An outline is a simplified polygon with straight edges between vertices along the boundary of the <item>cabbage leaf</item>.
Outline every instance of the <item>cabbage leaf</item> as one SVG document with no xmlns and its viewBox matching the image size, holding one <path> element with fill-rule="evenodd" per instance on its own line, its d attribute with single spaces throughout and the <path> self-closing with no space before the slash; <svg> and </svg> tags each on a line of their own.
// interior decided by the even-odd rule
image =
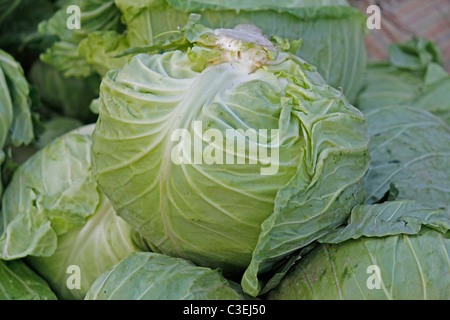
<svg viewBox="0 0 450 320">
<path fill-rule="evenodd" d="M 0 261 L 0 300 L 56 300 L 57 298 L 46 282 L 35 273 L 21 260 L 9 261 Z"/>
<path fill-rule="evenodd" d="M 203 300 L 242 300 L 245 296 L 237 284 L 226 279 L 216 270 L 196 266 L 189 261 L 160 254 L 143 252 L 141 253 L 132 253 L 98 278 L 89 290 L 86 296 L 86 300 Z"/>
<path fill-rule="evenodd" d="M 356 300 L 364 299 L 373 300 L 395 299 L 404 300 L 432 299 L 445 300 L 450 299 L 450 284 L 447 280 L 450 271 L 449 266 L 450 242 L 449 234 L 450 220 L 448 214 L 436 209 L 426 209 L 412 201 L 395 201 L 381 204 L 356 206 L 353 210 L 348 225 L 338 228 L 334 234 L 330 234 L 320 240 L 321 244 L 299 260 L 277 287 L 266 295 L 268 299 L 277 299 Z"/>
<path fill-rule="evenodd" d="M 383 197 L 393 183 L 398 191 L 397 199 L 414 199 L 426 207 L 443 209 L 449 212 L 450 194 L 450 144 L 450 128 L 438 118 L 429 112 L 405 106 L 393 106 L 376 108 L 365 113 L 367 120 L 368 130 L 371 137 L 370 145 L 371 159 L 370 167 L 365 178 L 366 192 L 366 201 L 371 204 Z"/>
</svg>

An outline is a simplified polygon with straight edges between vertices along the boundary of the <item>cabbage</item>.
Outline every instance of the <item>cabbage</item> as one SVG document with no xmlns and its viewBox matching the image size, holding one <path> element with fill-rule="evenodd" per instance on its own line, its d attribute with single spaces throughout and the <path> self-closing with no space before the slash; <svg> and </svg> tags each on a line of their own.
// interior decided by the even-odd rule
<svg viewBox="0 0 450 320">
<path fill-rule="evenodd" d="M 389 61 L 383 62 L 371 62 L 368 66 L 362 82 L 361 90 L 355 103 L 364 113 L 380 107 L 405 106 L 427 111 L 436 115 L 449 125 L 450 121 L 450 75 L 443 67 L 442 55 L 440 49 L 435 43 L 422 38 L 414 38 L 403 43 L 394 43 L 389 46 Z"/>
<path fill-rule="evenodd" d="M 446 300 L 450 299 L 449 266 L 450 243 L 449 182 L 450 151 L 449 147 L 450 129 L 443 121 L 429 112 L 402 105 L 374 106 L 365 112 L 370 140 L 371 165 L 365 177 L 366 204 L 355 206 L 347 222 L 318 240 L 319 245 L 310 247 L 299 255 L 299 259 L 277 287 L 268 293 L 267 299 L 372 299 L 376 300 L 385 299 L 415 300 L 419 299 Z M 389 97 L 401 97 L 400 93 Z"/>
<path fill-rule="evenodd" d="M 210 29 L 193 22 L 184 29 L 185 39 L 174 43 L 189 47 L 187 51 L 169 50 L 162 54 L 137 54 L 122 68 L 108 71 L 100 86 L 99 117 L 93 135 L 93 170 L 99 186 L 110 200 L 118 214 L 143 236 L 154 250 L 172 256 L 185 258 L 201 266 L 220 268 L 228 275 L 243 275 L 242 284 L 245 292 L 255 296 L 263 289 L 259 276 L 285 261 L 288 256 L 343 223 L 354 205 L 363 202 L 363 186 L 361 182 L 369 166 L 368 135 L 363 114 L 351 105 L 342 93 L 327 84 L 311 65 L 290 53 L 282 52 L 253 25 L 241 25 L 233 29 Z M 226 141 L 228 129 L 235 136 Z"/>
<path fill-rule="evenodd" d="M 132 252 L 147 248 L 141 240 L 121 218 L 117 217 L 108 199 L 99 190 L 91 172 L 90 156 L 92 124 L 65 134 L 38 151 L 17 169 L 3 196 L 0 217 L 0 258 L 4 260 L 12 260 L 23 258 L 48 282 L 58 297 L 62 299 L 83 299 L 90 286 L 99 275 Z M 70 275 L 68 271 L 70 266 L 78 266 L 80 271 L 80 287 L 68 288 L 67 282 Z"/>
<path fill-rule="evenodd" d="M 22 145 L 26 145 L 32 142 L 34 138 L 34 134 L 31 107 L 30 88 L 24 74 L 22 66 L 11 55 L 0 49 L 0 143 L 0 168 L 5 160 L 6 155 L 3 149 L 8 141 L 13 146 L 17 147 Z M 3 184 L 0 170 L 0 197 L 2 194 Z"/>
<path fill-rule="evenodd" d="M 67 0 L 64 4 L 53 16 L 39 24 L 38 29 L 41 34 L 55 37 L 57 40 L 40 56 L 41 60 L 53 66 L 63 73 L 67 77 L 88 77 L 92 72 L 92 68 L 83 57 L 79 56 L 77 52 L 77 47 L 82 40 L 87 37 L 90 32 L 94 32 L 102 30 L 113 30 L 117 31 L 121 30 L 120 13 L 112 0 Z M 67 28 L 67 18 L 68 20 L 67 8 L 71 5 L 77 5 L 80 9 L 81 16 L 80 23 L 83 27 L 79 29 L 71 29 Z"/>
<path fill-rule="evenodd" d="M 11 261 L 0 261 L 0 300 L 56 300 L 56 297 L 46 282 L 35 273 L 21 260 Z"/>
<path fill-rule="evenodd" d="M 185 260 L 155 253 L 143 252 L 139 253 L 133 253 L 118 263 L 112 268 L 98 277 L 89 290 L 85 300 L 203 300 L 243 300 L 245 296 L 238 285 L 224 278 L 218 271 L 196 266 L 190 262 Z"/>
<path fill-rule="evenodd" d="M 373 203 L 377 201 L 390 191 L 392 184 L 397 190 L 398 194 L 395 198 L 404 200 L 413 199 L 429 208 L 443 209 L 450 213 L 450 195 L 449 191 L 450 171 L 450 128 L 440 119 L 428 112 L 414 108 L 403 106 L 393 106 L 376 108 L 365 113 L 367 121 L 368 130 L 371 137 L 370 145 L 371 163 L 365 178 L 366 192 L 366 203 Z"/>
<path fill-rule="evenodd" d="M 40 61 L 36 61 L 30 68 L 29 75 L 31 85 L 35 86 L 42 101 L 45 105 L 55 111 L 60 113 L 66 117 L 77 119 L 85 123 L 94 122 L 96 119 L 88 107 L 90 103 L 93 99 L 98 97 L 98 87 L 100 80 L 98 76 L 94 75 L 84 79 L 79 79 L 72 77 L 65 78 L 63 74 L 56 69 Z"/>
<path fill-rule="evenodd" d="M 447 279 L 450 272 L 448 260 L 450 252 L 450 217 L 443 211 L 425 208 L 413 201 L 394 201 L 381 204 L 355 206 L 347 225 L 338 229 L 319 240 L 321 244 L 308 253 L 291 269 L 278 286 L 267 295 L 268 299 L 280 300 L 291 299 L 309 299 L 328 300 L 332 299 L 351 300 L 367 299 L 374 300 L 390 299 L 407 300 L 429 299 L 450 300 L 450 284 Z"/>
</svg>

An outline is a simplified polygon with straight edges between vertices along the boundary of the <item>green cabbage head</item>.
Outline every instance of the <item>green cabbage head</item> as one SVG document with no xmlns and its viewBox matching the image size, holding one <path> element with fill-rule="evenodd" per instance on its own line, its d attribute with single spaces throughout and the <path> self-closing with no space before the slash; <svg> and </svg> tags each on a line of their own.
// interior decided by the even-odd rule
<svg viewBox="0 0 450 320">
<path fill-rule="evenodd" d="M 116 215 L 106 196 L 99 191 L 95 180 L 91 173 L 91 135 L 94 125 L 87 125 L 62 135 L 39 150 L 17 169 L 3 196 L 0 214 L 0 259 L 9 261 L 23 258 L 30 267 L 48 283 L 58 299 L 83 299 L 89 288 L 99 275 L 133 252 L 147 249 L 140 237 L 125 221 Z M 2 282 L 0 269 L 0 290 Z"/>
<path fill-rule="evenodd" d="M 244 274 L 242 285 L 247 294 L 257 295 L 262 288 L 258 278 L 293 252 L 310 243 L 343 222 L 354 205 L 363 201 L 363 191 L 360 182 L 369 165 L 368 136 L 364 117 L 341 92 L 327 85 L 311 65 L 288 52 L 290 44 L 278 39 L 285 51 L 279 49 L 253 25 L 240 25 L 233 29 L 209 29 L 194 23 L 184 28 L 185 40 L 177 42 L 182 46 L 188 46 L 187 50 L 176 50 L 177 43 L 167 43 L 165 48 L 175 47 L 162 54 L 137 54 L 122 68 L 108 71 L 100 87 L 99 118 L 93 136 L 93 170 L 100 187 L 111 201 L 117 213 L 145 237 L 154 251 L 191 260 L 198 265 L 221 269 L 227 274 Z"/>
</svg>

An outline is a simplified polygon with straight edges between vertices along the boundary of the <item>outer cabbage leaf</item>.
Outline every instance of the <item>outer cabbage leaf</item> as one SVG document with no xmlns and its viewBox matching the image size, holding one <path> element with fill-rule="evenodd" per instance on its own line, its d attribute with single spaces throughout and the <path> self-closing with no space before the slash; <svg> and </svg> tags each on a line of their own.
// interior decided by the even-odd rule
<svg viewBox="0 0 450 320">
<path fill-rule="evenodd" d="M 367 299 L 375 300 L 388 299 L 411 300 L 425 299 L 436 300 L 448 300 L 450 288 L 448 280 L 448 256 L 450 252 L 450 246 L 448 237 L 438 232 L 425 227 L 417 236 L 401 235 L 379 238 L 363 238 L 333 245 L 323 244 L 302 259 L 282 281 L 280 285 L 268 294 L 268 299 L 281 300 L 294 300 L 317 299 L 321 300 L 340 299 L 352 300 Z M 382 283 L 379 289 L 369 289 L 368 283 L 373 284 L 369 276 L 374 276 L 374 271 L 369 269 L 368 274 L 368 267 L 374 265 L 380 267 Z"/>
<path fill-rule="evenodd" d="M 388 46 L 389 56 L 390 63 L 397 68 L 413 70 L 424 70 L 433 62 L 441 65 L 443 64 L 442 55 L 440 49 L 435 42 L 433 42 L 421 37 L 415 37 L 403 43 L 395 43 Z"/>
<path fill-rule="evenodd" d="M 108 30 L 119 29 L 120 21 L 120 15 L 114 4 L 114 1 L 108 0 L 67 0 L 59 10 L 49 19 L 41 22 L 39 26 L 39 31 L 44 34 L 53 35 L 65 41 L 76 43 L 82 40 L 88 33 L 99 30 Z M 71 14 L 67 12 L 67 8 L 72 5 L 77 5 L 80 9 L 81 16 L 80 25 L 83 26 L 79 29 L 71 29 L 67 28 L 67 21 Z"/>
<path fill-rule="evenodd" d="M 90 174 L 90 138 L 89 134 L 70 134 L 64 136 L 45 148 L 40 150 L 16 171 L 10 184 L 4 193 L 0 242 L 0 250 L 2 259 L 9 260 L 24 257 L 28 255 L 49 256 L 57 249 L 57 237 L 76 227 L 83 225 L 89 216 L 93 215 L 99 202 L 99 194 L 95 180 Z"/>
<path fill-rule="evenodd" d="M 1 68 L 0 71 L 0 124 L 1 122 L 0 129 L 0 196 L 2 195 L 3 187 L 3 183 L 1 177 L 1 167 L 5 160 L 6 156 L 5 151 L 4 153 L 3 148 L 9 133 L 9 129 L 12 123 L 13 117 L 13 111 L 11 99 L 5 77 Z"/>
<path fill-rule="evenodd" d="M 88 64 L 84 58 L 78 55 L 78 44 L 92 32 L 103 30 L 121 30 L 120 13 L 114 4 L 114 0 L 71 0 L 65 2 L 63 6 L 49 19 L 39 24 L 39 32 L 42 34 L 56 36 L 58 40 L 41 55 L 41 60 L 55 67 L 67 77 L 73 76 L 78 77 L 87 77 L 93 72 L 92 67 Z M 77 5 L 80 9 L 81 16 L 80 19 L 81 29 L 71 29 L 67 28 L 67 21 L 70 15 L 67 12 L 67 8 L 71 5 Z"/>
<path fill-rule="evenodd" d="M 81 79 L 73 77 L 64 77 L 62 73 L 55 68 L 40 61 L 36 61 L 32 66 L 29 73 L 30 83 L 36 87 L 40 97 L 45 105 L 67 117 L 75 118 L 85 123 L 95 121 L 95 117 L 87 107 L 93 99 L 98 98 L 98 86 L 100 81 L 98 75 L 93 75 L 87 78 Z"/>
<path fill-rule="evenodd" d="M 369 64 L 355 105 L 365 113 L 376 108 L 391 106 L 408 106 L 432 112 L 450 125 L 450 74 L 443 69 L 441 53 L 437 45 L 422 38 L 415 38 L 404 43 L 393 44 L 389 48 L 389 62 L 376 62 Z"/>
<path fill-rule="evenodd" d="M 0 76 L 1 92 L 1 105 L 2 119 L 5 118 L 5 126 L 2 125 L 0 136 L 0 143 L 5 141 L 5 132 L 9 131 L 11 141 L 14 146 L 19 146 L 23 144 L 28 144 L 33 140 L 34 136 L 32 118 L 30 107 L 31 103 L 30 92 L 30 88 L 21 65 L 9 54 L 4 51 L 0 50 L 0 68 L 3 74 Z"/>
<path fill-rule="evenodd" d="M 339 91 L 327 85 L 313 67 L 293 55 L 277 52 L 275 46 L 239 41 L 242 50 L 237 61 L 227 61 L 228 54 L 215 47 L 216 39 L 209 29 L 197 26 L 189 37 L 196 44 L 188 53 L 173 51 L 155 55 L 138 54 L 121 69 L 108 71 L 100 88 L 99 117 L 93 136 L 93 168 L 99 185 L 111 201 L 118 214 L 131 224 L 156 248 L 166 254 L 187 258 L 197 264 L 222 269 L 227 273 L 239 274 L 249 266 L 242 283 L 245 291 L 253 296 L 259 293 L 258 277 L 290 254 L 313 241 L 343 222 L 354 205 L 363 201 L 361 180 L 369 165 L 368 136 L 364 118 Z M 172 150 L 178 144 L 170 137 L 175 129 L 185 129 L 192 137 L 202 135 L 201 129 L 196 128 L 195 121 L 201 122 L 203 128 L 216 128 L 225 138 L 227 129 L 255 129 L 260 146 L 275 147 L 279 153 L 278 170 L 271 176 L 261 175 L 261 169 L 269 167 L 260 163 L 218 163 L 212 153 L 204 153 L 204 162 L 175 164 L 171 159 Z M 231 155 L 235 158 L 248 159 L 249 138 L 242 134 L 236 137 L 248 146 Z M 278 129 L 280 134 L 278 143 L 264 130 Z M 201 150 L 211 146 L 211 138 L 202 138 Z M 183 150 L 190 150 L 187 141 L 180 143 Z M 218 141 L 215 150 L 226 150 Z M 218 33 L 239 33 L 242 29 Z M 253 59 L 268 59 L 267 64 Z"/>
<path fill-rule="evenodd" d="M 81 299 L 94 280 L 103 272 L 132 252 L 146 248 L 140 241 L 140 239 L 123 220 L 117 216 L 105 196 L 101 194 L 91 173 L 91 159 L 90 155 L 92 124 L 65 134 L 39 150 L 16 170 L 13 177 L 4 194 L 0 230 L 0 255 L 3 260 L 10 260 L 25 257 L 33 266 L 50 284 L 60 299 Z M 70 275 L 66 272 L 71 265 L 78 266 L 81 273 L 81 289 L 68 290 L 66 283 Z"/>
<path fill-rule="evenodd" d="M 56 297 L 46 282 L 30 269 L 24 262 L 19 260 L 11 261 L 0 261 L 0 300 L 56 300 Z"/>
<path fill-rule="evenodd" d="M 85 59 L 95 72 L 103 77 L 110 69 L 120 68 L 128 58 L 123 57 L 118 59 L 117 55 L 129 47 L 127 37 L 120 34 L 114 31 L 106 31 L 104 32 L 94 32 L 89 34 L 79 45 L 77 55 Z"/>
<path fill-rule="evenodd" d="M 78 44 L 65 41 L 58 41 L 53 44 L 51 48 L 47 49 L 46 52 L 40 55 L 40 59 L 44 62 L 54 67 L 58 70 L 62 72 L 65 77 L 77 77 L 82 78 L 91 76 L 92 72 L 93 72 L 92 68 L 86 61 L 83 57 L 80 57 L 77 51 L 78 49 Z"/>
<path fill-rule="evenodd" d="M 3 184 L 1 176 L 1 166 L 5 160 L 6 156 L 4 149 L 6 142 L 11 143 L 16 147 L 24 144 L 28 144 L 34 139 L 33 124 L 30 107 L 31 103 L 29 86 L 21 66 L 12 56 L 4 51 L 0 50 L 0 197 L 2 194 L 3 188 Z"/>
<path fill-rule="evenodd" d="M 51 142 L 66 133 L 76 129 L 84 125 L 78 120 L 73 118 L 63 117 L 59 117 L 55 116 L 49 120 L 44 123 L 45 131 L 37 136 L 36 142 L 32 145 L 36 148 L 39 149 L 44 147 Z"/>
<path fill-rule="evenodd" d="M 398 199 L 414 199 L 426 207 L 435 208 L 441 208 L 449 212 L 450 194 L 450 144 L 450 128 L 436 117 L 430 113 L 413 108 L 396 106 L 392 107 L 376 108 L 366 113 L 368 129 L 371 136 L 370 149 L 372 158 L 370 168 L 365 177 L 367 202 L 372 203 L 383 197 L 393 183 L 398 190 Z"/>
<path fill-rule="evenodd" d="M 43 147 L 53 140 L 66 133 L 82 126 L 83 125 L 78 119 L 56 116 L 46 121 L 40 121 L 34 124 L 38 124 L 40 132 L 36 132 L 34 142 L 28 145 L 23 145 L 19 147 L 11 147 L 8 143 L 5 152 L 6 157 L 1 169 L 3 185 L 7 186 L 12 179 L 15 171 L 19 166 L 25 162 L 39 149 Z"/>
<path fill-rule="evenodd" d="M 414 201 L 410 200 L 402 201 L 389 201 L 381 204 L 371 205 L 358 205 L 354 207 L 346 226 L 341 226 L 318 240 L 320 243 L 339 243 L 351 239 L 357 239 L 363 236 L 368 237 L 380 237 L 392 235 L 403 234 L 416 235 L 421 230 L 422 226 L 433 228 L 442 233 L 447 232 L 450 228 L 450 216 L 441 210 L 426 208 Z"/>
<path fill-rule="evenodd" d="M 450 221 L 448 215 L 439 210 L 425 209 L 416 203 L 399 201 L 375 205 L 355 206 L 348 225 L 340 228 L 333 234 L 319 240 L 323 243 L 297 262 L 296 266 L 292 268 L 276 289 L 269 292 L 267 299 L 352 299 L 371 299 L 375 300 L 386 299 L 414 300 L 419 299 L 446 300 L 450 298 L 449 264 L 450 242 L 449 233 Z M 379 272 L 369 268 L 378 267 Z M 433 229 L 428 228 L 430 221 Z M 326 244 L 329 240 L 334 244 Z"/>
<path fill-rule="evenodd" d="M 205 300 L 243 300 L 244 296 L 238 285 L 225 279 L 218 271 L 196 266 L 189 261 L 155 253 L 133 253 L 118 263 L 111 269 L 100 276 L 94 283 L 86 295 L 86 300 Z"/>
<path fill-rule="evenodd" d="M 83 299 L 90 287 L 97 277 L 132 252 L 139 250 L 146 247 L 139 237 L 132 232 L 129 225 L 116 215 L 109 201 L 102 195 L 100 202 L 93 216 L 81 227 L 68 232 L 58 238 L 58 245 L 55 252 L 49 257 L 26 257 L 27 261 L 43 278 L 47 280 L 60 299 Z M 68 271 L 68 266 L 78 266 L 81 274 L 80 283 L 80 288 L 68 288 L 67 282 L 70 275 Z"/>
</svg>

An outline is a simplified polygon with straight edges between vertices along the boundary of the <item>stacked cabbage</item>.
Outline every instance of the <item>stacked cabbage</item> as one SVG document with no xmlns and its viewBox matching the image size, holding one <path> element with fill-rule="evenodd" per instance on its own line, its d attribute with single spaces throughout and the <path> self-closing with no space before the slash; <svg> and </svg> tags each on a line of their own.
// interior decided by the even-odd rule
<svg viewBox="0 0 450 320">
<path fill-rule="evenodd" d="M 209 29 L 194 22 L 185 28 L 185 43 L 190 49 L 168 51 L 162 54 L 137 54 L 122 68 L 109 71 L 102 82 L 100 91 L 99 118 L 93 136 L 93 169 L 100 187 L 111 201 L 118 214 L 146 239 L 154 250 L 170 255 L 188 259 L 199 265 L 222 269 L 225 274 L 236 276 L 244 272 L 242 284 L 246 292 L 256 296 L 262 288 L 258 282 L 259 274 L 267 272 L 293 252 L 317 239 L 343 222 L 354 205 L 363 201 L 363 185 L 361 181 L 369 166 L 368 137 L 364 116 L 351 105 L 343 94 L 326 83 L 312 66 L 290 53 L 282 52 L 253 25 L 240 25 L 233 29 Z M 231 151 L 232 161 L 220 160 L 220 154 L 230 153 L 219 136 L 227 137 L 227 130 L 240 130 L 234 139 L 246 147 Z M 254 157 L 251 147 L 267 150 L 277 155 L 270 164 Z M 188 133 L 187 137 L 174 139 L 173 135 L 178 129 Z M 201 128 L 216 130 L 214 137 L 204 136 Z M 252 128 L 257 135 L 255 140 L 244 133 Z M 190 148 L 199 148 L 204 158 L 195 158 L 198 151 Z M 181 154 L 181 161 L 174 160 L 173 153 Z"/>
</svg>

